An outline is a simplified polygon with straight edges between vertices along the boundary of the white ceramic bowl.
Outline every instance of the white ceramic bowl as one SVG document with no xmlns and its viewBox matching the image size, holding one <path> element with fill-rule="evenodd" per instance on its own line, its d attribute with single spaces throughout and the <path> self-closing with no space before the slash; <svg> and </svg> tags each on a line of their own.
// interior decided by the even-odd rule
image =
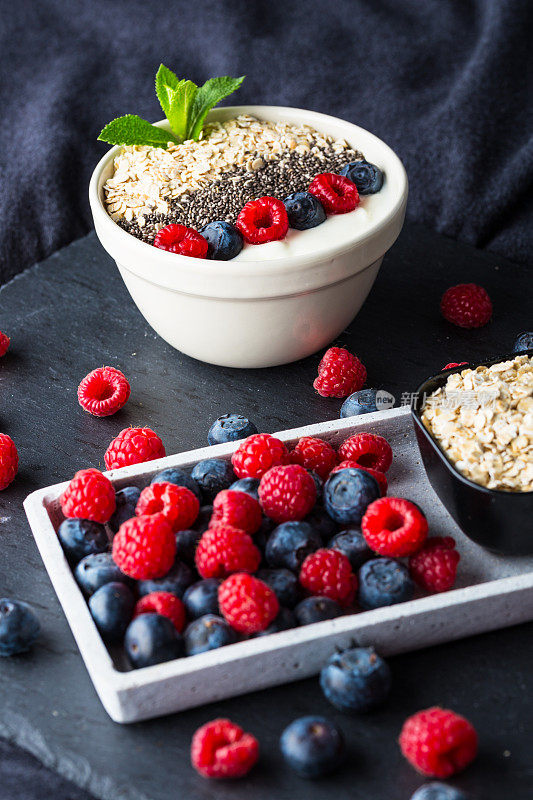
<svg viewBox="0 0 533 800">
<path fill-rule="evenodd" d="M 385 253 L 395 241 L 403 224 L 408 191 L 406 174 L 400 159 L 383 141 L 360 127 L 331 116 L 295 108 L 263 106 L 237 106 L 215 109 L 207 119 L 223 120 L 246 113 L 268 120 L 308 124 L 325 133 L 344 139 L 384 171 L 388 185 L 387 198 L 366 229 L 339 245 L 335 241 L 327 242 L 312 255 L 293 255 L 269 261 L 216 261 L 191 258 L 162 251 L 133 237 L 114 222 L 105 210 L 103 187 L 112 172 L 113 160 L 120 148 L 114 147 L 99 161 L 90 181 L 89 196 L 96 232 L 104 248 L 112 256 L 135 303 L 148 322 L 162 338 L 184 353 L 208 363 L 239 368 L 267 367 L 291 362 L 309 355 L 324 347 L 342 332 L 359 311 L 373 284 Z"/>
</svg>

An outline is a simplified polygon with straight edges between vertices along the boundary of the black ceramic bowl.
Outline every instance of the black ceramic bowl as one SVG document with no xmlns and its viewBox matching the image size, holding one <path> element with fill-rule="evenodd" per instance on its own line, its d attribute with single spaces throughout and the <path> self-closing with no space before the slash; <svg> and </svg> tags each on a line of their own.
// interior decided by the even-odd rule
<svg viewBox="0 0 533 800">
<path fill-rule="evenodd" d="M 490 365 L 512 359 L 518 355 L 533 355 L 533 349 L 497 357 L 443 371 L 427 380 L 418 388 L 412 408 L 416 434 L 424 466 L 431 485 L 443 504 L 465 534 L 474 541 L 488 549 L 499 553 L 513 555 L 533 554 L 533 492 L 514 492 L 488 489 L 468 479 L 457 470 L 425 427 L 421 420 L 424 398 L 445 384 L 449 375 L 464 369 Z"/>
</svg>

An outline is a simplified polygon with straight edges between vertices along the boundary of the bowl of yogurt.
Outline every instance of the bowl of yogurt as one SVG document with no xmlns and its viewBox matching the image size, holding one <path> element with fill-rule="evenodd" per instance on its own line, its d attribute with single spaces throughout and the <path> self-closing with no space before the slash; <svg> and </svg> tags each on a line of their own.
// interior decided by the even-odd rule
<svg viewBox="0 0 533 800">
<path fill-rule="evenodd" d="M 104 248 L 112 256 L 138 309 L 155 331 L 176 349 L 207 363 L 240 368 L 268 367 L 299 360 L 327 346 L 355 317 L 368 295 L 385 254 L 399 235 L 404 220 L 408 189 L 407 177 L 400 159 L 382 140 L 360 127 L 331 116 L 294 108 L 263 106 L 233 106 L 212 110 L 200 141 L 171 146 L 166 150 L 144 146 L 114 147 L 101 159 L 91 177 L 89 196 L 96 232 Z M 355 209 L 346 213 L 329 215 L 320 225 L 304 230 L 289 229 L 281 240 L 245 245 L 235 257 L 228 261 L 189 257 L 157 248 L 153 243 L 160 229 L 175 222 L 200 231 L 210 222 L 220 220 L 234 222 L 245 203 L 267 195 L 282 199 L 295 192 L 306 191 L 316 174 L 341 172 L 345 165 L 361 160 L 374 164 L 383 174 L 383 185 L 376 193 L 361 195 Z"/>
</svg>

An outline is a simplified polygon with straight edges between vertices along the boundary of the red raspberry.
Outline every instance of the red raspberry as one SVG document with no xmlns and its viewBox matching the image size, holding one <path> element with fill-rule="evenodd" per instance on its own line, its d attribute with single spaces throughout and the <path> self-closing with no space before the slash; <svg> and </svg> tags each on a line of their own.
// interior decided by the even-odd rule
<svg viewBox="0 0 533 800">
<path fill-rule="evenodd" d="M 182 601 L 175 595 L 170 592 L 164 591 L 155 591 L 140 598 L 135 605 L 134 613 L 134 617 L 147 613 L 156 613 L 161 615 L 170 619 L 177 631 L 181 633 L 185 626 L 186 616 L 185 607 Z"/>
<path fill-rule="evenodd" d="M 317 492 L 315 483 L 312 477 L 305 468 L 297 464 L 290 464 L 271 468 L 261 479 L 258 491 L 261 505 L 265 514 L 275 521 L 280 522 L 303 519 L 312 509 L 315 504 Z"/>
<path fill-rule="evenodd" d="M 207 723 L 198 729 L 193 736 L 191 747 L 191 761 L 194 768 L 201 776 L 208 778 L 237 778 L 242 777 L 248 773 L 258 760 L 259 754 L 259 745 L 256 738 L 228 719 L 220 718 Z"/>
<path fill-rule="evenodd" d="M 19 460 L 17 448 L 9 435 L 0 433 L 0 490 L 5 489 L 13 480 L 17 473 Z"/>
<path fill-rule="evenodd" d="M 429 777 L 446 778 L 464 769 L 477 755 L 477 732 L 468 720 L 452 711 L 435 706 L 417 713 L 407 719 L 402 728 L 399 739 L 400 748 L 404 756 L 416 770 Z"/>
<path fill-rule="evenodd" d="M 332 173 L 321 173 L 315 177 L 309 187 L 308 191 L 316 197 L 321 203 L 328 214 L 343 214 L 354 210 L 359 203 L 359 195 L 355 184 L 346 177 Z"/>
<path fill-rule="evenodd" d="M 428 526 L 427 519 L 419 508 L 413 503 L 404 499 L 392 497 L 385 497 L 377 500 L 369 505 L 361 522 L 361 530 L 366 541 L 370 548 L 381 555 L 396 558 L 408 556 L 418 552 L 426 540 L 428 532 Z"/>
<path fill-rule="evenodd" d="M 447 321 L 464 328 L 476 328 L 481 327 L 488 323 L 491 318 L 493 310 L 492 303 L 488 294 L 484 288 L 473 283 L 468 284 L 460 284 L 450 288 L 442 295 L 440 306 L 442 314 Z"/>
<path fill-rule="evenodd" d="M 102 523 L 106 523 L 115 511 L 115 491 L 109 479 L 98 470 L 94 468 L 89 468 L 77 472 L 60 498 L 61 509 L 66 518 L 79 518 Z"/>
<path fill-rule="evenodd" d="M 237 217 L 236 226 L 247 243 L 254 244 L 261 244 L 272 241 L 283 239 L 287 233 L 289 225 L 287 212 L 283 202 L 273 197 L 265 196 L 251 201 L 246 204 Z"/>
<path fill-rule="evenodd" d="M 268 434 L 253 434 L 243 441 L 234 453 L 231 460 L 234 471 L 238 478 L 259 478 L 272 467 L 283 464 L 287 454 L 286 446 L 278 439 Z"/>
<path fill-rule="evenodd" d="M 170 224 L 158 230 L 153 243 L 155 247 L 177 254 L 191 257 L 202 258 L 206 258 L 208 247 L 208 242 L 202 235 L 195 230 L 179 224 Z"/>
<path fill-rule="evenodd" d="M 456 362 L 451 362 L 444 366 L 441 371 L 443 371 L 454 368 L 464 365 L 468 365 L 468 362 L 460 362 L 454 363 Z"/>
<path fill-rule="evenodd" d="M 253 534 L 261 527 L 262 517 L 261 507 L 256 499 L 242 491 L 222 490 L 217 495 L 213 503 L 213 511 L 210 522 L 210 527 L 222 523 L 242 530 L 249 534 Z"/>
<path fill-rule="evenodd" d="M 449 590 L 454 586 L 460 556 L 455 547 L 455 540 L 451 537 L 434 537 L 427 540 L 421 550 L 409 558 L 409 568 L 411 576 L 417 584 L 430 593 L 436 593 Z"/>
<path fill-rule="evenodd" d="M 176 545 L 175 536 L 169 523 L 163 514 L 155 514 L 135 517 L 123 522 L 113 540 L 112 551 L 113 558 L 118 567 L 129 577 L 139 580 L 149 580 L 162 577 L 169 571 L 174 562 L 176 551 Z"/>
<path fill-rule="evenodd" d="M 9 348 L 10 342 L 10 338 L 6 335 L 0 331 L 0 357 L 4 356 Z"/>
<path fill-rule="evenodd" d="M 257 633 L 266 629 L 276 617 L 279 611 L 279 602 L 274 592 L 266 583 L 251 575 L 244 573 L 237 573 L 226 579 L 219 588 L 218 593 L 219 606 L 223 615 L 227 621 L 236 631 L 246 634 Z"/>
<path fill-rule="evenodd" d="M 179 486 L 169 483 L 163 482 L 149 485 L 142 490 L 136 508 L 137 516 L 161 513 L 165 516 L 172 528 L 173 532 L 189 529 L 197 518 L 200 506 L 198 499 L 191 490 L 183 486 Z"/>
<path fill-rule="evenodd" d="M 224 578 L 235 572 L 254 572 L 258 569 L 261 559 L 261 554 L 249 535 L 243 531 L 225 524 L 219 523 L 203 533 L 196 550 L 195 559 L 196 568 L 202 578 Z"/>
<path fill-rule="evenodd" d="M 149 428 L 126 428 L 111 442 L 106 451 L 104 458 L 107 469 L 113 469 L 164 457 L 166 452 L 161 440 L 157 434 Z"/>
<path fill-rule="evenodd" d="M 369 467 L 384 473 L 388 470 L 392 462 L 393 454 L 390 446 L 386 439 L 378 435 L 369 433 L 360 433 L 352 436 L 345 440 L 339 448 L 339 456 L 344 460 L 354 461 L 360 466 L 365 468 Z"/>
<path fill-rule="evenodd" d="M 367 374 L 366 369 L 359 359 L 344 348 L 332 347 L 326 351 L 318 367 L 318 377 L 314 380 L 313 385 L 318 394 L 325 397 L 343 398 L 362 388 L 366 380 Z"/>
<path fill-rule="evenodd" d="M 105 417 L 115 413 L 124 406 L 130 395 L 130 385 L 122 372 L 112 367 L 105 366 L 92 371 L 83 379 L 79 385 L 77 394 L 79 403 L 86 412 L 98 417 Z"/>
<path fill-rule="evenodd" d="M 316 472 L 322 480 L 326 480 L 330 473 L 337 464 L 337 454 L 333 447 L 328 443 L 320 439 L 312 437 L 301 437 L 295 447 L 289 454 L 289 459 L 290 463 L 296 463 L 301 465 L 307 469 Z"/>
<path fill-rule="evenodd" d="M 375 478 L 378 483 L 381 495 L 384 496 L 387 494 L 388 486 L 387 478 L 383 472 L 369 467 L 364 467 L 354 461 L 346 460 L 341 462 L 332 470 L 332 474 L 342 469 L 350 468 L 363 470 Z"/>
<path fill-rule="evenodd" d="M 352 605 L 357 587 L 357 579 L 353 573 L 350 562 L 345 554 L 333 549 L 319 549 L 306 557 L 302 565 L 299 578 L 301 585 L 313 595 L 317 595 L 327 597 L 337 602 L 342 606 Z"/>
</svg>

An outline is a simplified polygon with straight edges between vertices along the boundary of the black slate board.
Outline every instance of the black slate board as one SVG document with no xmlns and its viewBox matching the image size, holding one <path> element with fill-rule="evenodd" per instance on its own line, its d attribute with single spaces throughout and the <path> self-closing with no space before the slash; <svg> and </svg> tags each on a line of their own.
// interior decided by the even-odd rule
<svg viewBox="0 0 533 800">
<path fill-rule="evenodd" d="M 125 425 L 149 424 L 161 435 L 169 453 L 202 446 L 211 420 L 232 409 L 248 414 L 262 430 L 271 431 L 337 417 L 340 401 L 320 399 L 311 388 L 319 356 L 274 370 L 238 371 L 198 363 L 170 348 L 148 327 L 130 300 L 114 265 L 92 234 L 19 276 L 0 291 L 0 328 L 12 336 L 12 347 L 0 366 L 0 430 L 9 433 L 18 445 L 22 465 L 16 482 L 0 495 L 0 593 L 26 599 L 37 607 L 45 631 L 33 654 L 0 661 L 0 734 L 29 750 L 45 763 L 105 800 L 165 800 L 175 797 L 209 800 L 231 798 L 319 800 L 329 796 L 406 800 L 422 780 L 400 757 L 395 739 L 406 715 L 431 704 L 450 706 L 472 719 L 481 734 L 481 753 L 476 763 L 456 782 L 480 800 L 525 799 L 529 792 L 530 748 L 526 728 L 532 717 L 531 624 L 392 659 L 395 683 L 392 699 L 384 710 L 364 718 L 349 718 L 330 709 L 313 679 L 261 692 L 159 720 L 123 727 L 112 723 L 99 703 L 39 557 L 20 504 L 31 490 L 69 477 L 78 468 L 103 465 L 103 453 L 110 439 Z M 356 351 L 368 366 L 369 384 L 386 387 L 399 397 L 449 361 L 475 359 L 511 349 L 516 332 L 532 327 L 528 314 L 529 275 L 525 269 L 455 243 L 417 227 L 408 227 L 389 253 L 367 304 L 338 342 Z M 349 741 L 350 761 L 336 776 L 316 783 L 303 782 L 283 767 L 276 743 L 282 728 L 294 717 L 313 712 L 328 714 L 340 723 Z M 209 718 L 229 716 L 259 736 L 264 757 L 248 779 L 230 784 L 208 783 L 190 769 L 188 751 L 192 732 Z M 98 420 L 83 413 L 76 403 L 77 382 L 90 370 L 105 363 L 122 368 L 132 383 L 132 397 L 125 409 L 112 418 Z M 466 281 L 482 282 L 495 301 L 495 321 L 480 331 L 460 331 L 439 317 L 438 300 L 448 285 Z"/>
</svg>

